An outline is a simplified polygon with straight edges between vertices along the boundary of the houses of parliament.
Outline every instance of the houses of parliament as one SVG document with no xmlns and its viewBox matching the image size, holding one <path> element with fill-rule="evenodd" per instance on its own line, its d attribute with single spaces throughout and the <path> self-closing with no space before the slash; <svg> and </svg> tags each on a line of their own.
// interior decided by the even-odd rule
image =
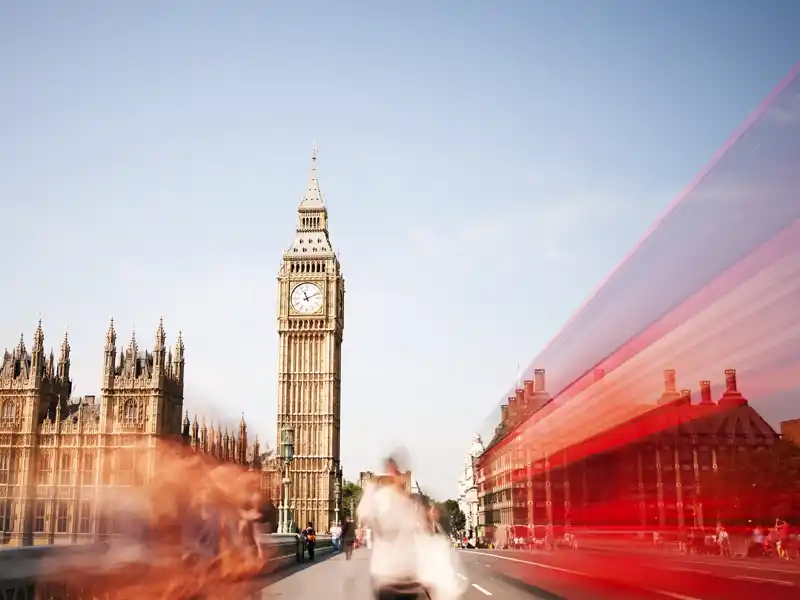
<svg viewBox="0 0 800 600">
<path fill-rule="evenodd" d="M 244 416 L 234 432 L 190 419 L 184 407 L 185 349 L 181 334 L 169 348 L 163 323 L 158 323 L 151 348 L 142 347 L 134 336 L 119 350 L 113 318 L 108 328 L 102 356 L 103 363 L 100 396 L 71 397 L 70 344 L 65 334 L 57 359 L 54 351 L 46 353 L 44 331 L 40 320 L 28 347 L 23 335 L 11 351 L 6 350 L 0 363 L 0 544 L 13 545 L 72 543 L 94 540 L 117 532 L 120 525 L 102 503 L 103 489 L 140 485 L 155 471 L 158 440 L 178 439 L 196 452 L 262 472 L 262 491 L 276 504 L 281 501 L 281 478 L 287 474 L 292 481 L 289 501 L 295 524 L 313 520 L 319 530 L 328 531 L 341 506 L 340 424 L 341 346 L 344 317 L 344 280 L 327 232 L 328 216 L 317 178 L 315 152 L 308 189 L 300 201 L 293 243 L 283 255 L 278 277 L 278 413 L 276 438 L 280 444 L 282 429 L 294 429 L 294 460 L 287 466 L 269 451 L 262 451 L 257 440 L 249 444 Z"/>
<path fill-rule="evenodd" d="M 163 323 L 158 324 L 152 349 L 141 349 L 134 334 L 124 349 L 118 349 L 113 319 L 106 334 L 100 397 L 71 398 L 70 345 L 65 334 L 57 360 L 53 351 L 45 354 L 45 335 L 40 321 L 29 348 L 22 337 L 12 351 L 5 350 L 0 368 L 0 533 L 3 544 L 18 545 L 86 542 L 115 531 L 114 518 L 105 518 L 101 497 L 103 488 L 138 485 L 154 470 L 155 448 L 160 439 L 179 439 L 196 450 L 222 460 L 264 469 L 264 487 L 271 487 L 276 474 L 268 456 L 262 456 L 257 442 L 249 447 L 244 418 L 235 433 L 190 421 L 187 413 L 182 413 L 185 366 L 184 343 L 179 334 L 174 347 L 168 348 Z"/>
</svg>

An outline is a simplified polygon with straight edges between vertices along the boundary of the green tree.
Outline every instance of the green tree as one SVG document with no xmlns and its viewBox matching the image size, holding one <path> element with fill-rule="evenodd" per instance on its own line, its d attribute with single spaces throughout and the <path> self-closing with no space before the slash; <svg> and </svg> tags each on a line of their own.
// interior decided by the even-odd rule
<svg viewBox="0 0 800 600">
<path fill-rule="evenodd" d="M 465 526 L 466 520 L 464 513 L 461 510 L 456 500 L 449 499 L 441 503 L 437 503 L 437 507 L 439 511 L 439 518 L 441 526 L 446 532 L 451 534 L 463 531 Z"/>
<path fill-rule="evenodd" d="M 342 518 L 350 516 L 355 520 L 355 511 L 361 499 L 363 491 L 359 485 L 353 482 L 345 481 L 342 487 L 341 495 L 342 499 Z"/>
</svg>

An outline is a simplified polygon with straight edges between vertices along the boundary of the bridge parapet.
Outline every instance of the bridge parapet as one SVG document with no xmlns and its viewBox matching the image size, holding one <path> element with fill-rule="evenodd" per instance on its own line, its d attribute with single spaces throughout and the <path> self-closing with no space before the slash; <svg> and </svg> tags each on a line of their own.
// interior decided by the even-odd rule
<svg viewBox="0 0 800 600">
<path fill-rule="evenodd" d="M 156 565 L 162 556 L 159 549 L 140 542 L 125 540 L 112 541 L 87 544 L 33 546 L 9 548 L 0 550 L 0 600 L 60 600 L 68 598 L 72 600 L 92 600 L 91 587 L 95 579 L 113 570 L 121 571 L 136 566 Z M 305 553 L 303 538 L 295 534 L 262 534 L 257 537 L 257 542 L 269 559 L 264 571 L 278 570 L 304 560 Z M 317 549 L 324 552 L 332 547 L 331 536 L 317 536 Z M 75 589 L 75 572 L 86 574 L 86 589 Z M 69 594 L 67 597 L 65 582 L 69 577 Z"/>
<path fill-rule="evenodd" d="M 46 587 L 57 586 L 58 575 L 69 570 L 88 567 L 99 562 L 98 560 L 109 552 L 109 546 L 106 542 L 87 544 L 33 546 L 10 548 L 0 550 L 0 600 L 48 600 L 52 597 L 57 597 L 55 590 L 49 593 Z"/>
</svg>

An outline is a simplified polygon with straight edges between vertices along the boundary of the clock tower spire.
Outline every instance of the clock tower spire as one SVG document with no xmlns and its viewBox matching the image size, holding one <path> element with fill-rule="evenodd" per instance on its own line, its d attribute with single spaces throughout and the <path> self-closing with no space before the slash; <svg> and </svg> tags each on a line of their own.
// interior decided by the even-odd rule
<svg viewBox="0 0 800 600">
<path fill-rule="evenodd" d="M 277 439 L 279 444 L 282 427 L 294 427 L 295 451 L 290 467 L 291 489 L 290 505 L 294 505 L 293 522 L 301 527 L 311 520 L 319 531 L 327 531 L 332 524 L 341 500 L 336 495 L 341 486 L 334 483 L 341 478 L 340 439 L 341 345 L 343 340 L 345 286 L 340 264 L 331 244 L 328 229 L 328 214 L 317 176 L 317 151 L 314 147 L 308 187 L 299 204 L 293 241 L 284 254 L 278 277 L 278 314 L 277 319 L 279 342 L 277 427 Z"/>
<path fill-rule="evenodd" d="M 301 200 L 298 207 L 296 231 L 294 241 L 284 254 L 284 259 L 301 257 L 306 258 L 312 254 L 316 257 L 329 253 L 333 254 L 328 232 L 328 214 L 319 183 L 317 172 L 317 150 L 315 146 L 312 151 L 311 171 L 307 190 Z"/>
</svg>

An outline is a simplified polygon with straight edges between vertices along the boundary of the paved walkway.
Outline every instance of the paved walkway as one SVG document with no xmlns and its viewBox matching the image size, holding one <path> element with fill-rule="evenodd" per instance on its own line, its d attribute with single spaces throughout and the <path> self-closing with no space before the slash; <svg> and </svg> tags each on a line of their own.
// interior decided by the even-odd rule
<svg viewBox="0 0 800 600">
<path fill-rule="evenodd" d="M 250 596 L 247 600 L 302 600 L 306 599 L 345 600 L 372 600 L 368 569 L 369 554 L 367 550 L 355 550 L 352 561 L 346 561 L 344 553 L 333 554 L 327 553 L 322 554 L 312 563 L 307 561 L 295 567 L 290 567 L 275 573 L 272 583 Z"/>
</svg>

